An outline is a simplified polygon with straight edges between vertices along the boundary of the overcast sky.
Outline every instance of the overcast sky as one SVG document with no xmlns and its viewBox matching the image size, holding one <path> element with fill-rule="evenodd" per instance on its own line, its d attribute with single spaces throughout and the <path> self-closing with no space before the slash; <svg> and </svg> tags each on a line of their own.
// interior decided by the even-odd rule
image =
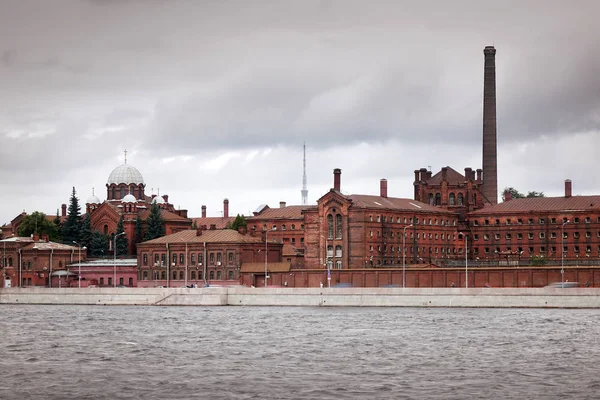
<svg viewBox="0 0 600 400">
<path fill-rule="evenodd" d="M 600 194 L 600 156 L 600 30 L 598 1 L 280 1 L 54 0 L 0 0 L 0 224 L 8 222 L 22 211 L 53 213 L 68 200 L 74 185 L 83 204 L 94 188 L 100 200 L 106 199 L 106 181 L 111 171 L 123 162 L 123 150 L 128 149 L 128 163 L 139 169 L 146 183 L 146 193 L 168 194 L 171 203 L 198 217 L 206 204 L 209 216 L 221 216 L 223 198 L 230 200 L 230 214 L 248 214 L 260 205 L 301 204 L 302 145 L 305 140 L 309 199 L 311 205 L 333 185 L 332 169 L 341 168 L 343 193 L 379 194 L 379 179 L 388 178 L 389 196 L 412 198 L 414 169 L 430 166 L 434 173 L 447 164 L 462 173 L 465 167 L 481 168 L 483 49 L 487 44 L 496 46 L 498 119 L 499 189 L 511 185 L 523 193 L 532 190 L 562 196 L 565 179 L 573 179 L 573 194 Z"/>
</svg>

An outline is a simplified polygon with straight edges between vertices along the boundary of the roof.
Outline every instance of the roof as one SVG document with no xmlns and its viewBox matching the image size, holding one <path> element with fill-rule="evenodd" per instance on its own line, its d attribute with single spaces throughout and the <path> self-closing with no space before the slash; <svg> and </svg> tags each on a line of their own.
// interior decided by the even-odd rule
<svg viewBox="0 0 600 400">
<path fill-rule="evenodd" d="M 236 217 L 206 217 L 202 218 L 192 218 L 192 221 L 195 222 L 197 227 L 200 227 L 204 225 L 209 228 L 211 225 L 215 225 L 217 229 L 225 229 L 229 223 L 233 222 Z"/>
<path fill-rule="evenodd" d="M 496 213 L 522 213 L 548 211 L 548 212 L 579 211 L 596 211 L 600 210 L 600 196 L 575 196 L 571 197 L 552 197 L 522 198 L 512 199 L 493 206 L 487 206 L 479 210 L 470 213 L 470 215 L 482 215 Z"/>
<path fill-rule="evenodd" d="M 444 209 L 421 202 L 410 199 L 385 197 L 369 195 L 354 195 L 346 196 L 351 199 L 353 203 L 353 207 L 366 208 L 387 209 L 389 210 L 417 212 L 430 212 L 444 214 L 454 214 L 456 213 Z"/>
<path fill-rule="evenodd" d="M 282 255 L 285 256 L 301 256 L 304 254 L 294 246 L 289 243 L 284 243 L 282 251 Z"/>
<path fill-rule="evenodd" d="M 245 263 L 241 265 L 240 270 L 241 273 L 260 273 L 264 274 L 265 270 L 265 263 Z M 266 265 L 269 272 L 288 272 L 291 268 L 291 264 L 288 262 L 270 262 Z"/>
<path fill-rule="evenodd" d="M 181 216 L 167 210 L 161 209 L 161 216 L 164 221 L 189 221 L 189 219 L 187 218 L 181 217 Z M 142 220 L 146 220 L 148 217 L 151 211 L 149 209 L 145 209 L 139 213 L 139 215 Z"/>
<path fill-rule="evenodd" d="M 245 235 L 241 234 L 237 231 L 230 229 L 221 229 L 217 230 L 202 230 L 201 235 L 197 235 L 197 230 L 186 230 L 144 242 L 140 245 L 151 244 L 196 243 L 201 243 L 205 242 L 210 243 L 263 243 L 263 240 L 261 236 L 253 236 L 249 234 Z"/>
<path fill-rule="evenodd" d="M 23 247 L 24 250 L 31 250 L 35 249 L 44 251 L 45 250 L 77 250 L 78 246 L 69 245 L 53 242 L 34 242 Z"/>
<path fill-rule="evenodd" d="M 111 266 L 109 267 L 118 266 L 137 266 L 137 258 L 127 258 L 123 259 L 119 258 L 115 259 L 111 258 L 101 259 L 88 260 L 81 262 L 80 266 L 85 268 L 96 267 Z M 74 262 L 76 263 L 70 264 L 70 267 L 79 266 L 79 262 Z"/>
<path fill-rule="evenodd" d="M 461 184 L 465 182 L 465 176 L 448 166 L 447 165 L 446 177 L 446 182 L 451 185 L 456 185 Z M 442 172 L 441 170 L 426 181 L 428 185 L 437 185 L 441 184 L 442 180 Z"/>
<path fill-rule="evenodd" d="M 308 209 L 316 209 L 318 206 L 296 205 L 287 206 L 278 208 L 265 208 L 258 214 L 247 218 L 249 220 L 274 219 L 305 219 L 301 212 Z"/>
<path fill-rule="evenodd" d="M 136 168 L 131 165 L 127 164 L 123 164 L 114 169 L 109 176 L 107 184 L 136 184 L 136 185 L 145 183 L 141 174 Z"/>
</svg>

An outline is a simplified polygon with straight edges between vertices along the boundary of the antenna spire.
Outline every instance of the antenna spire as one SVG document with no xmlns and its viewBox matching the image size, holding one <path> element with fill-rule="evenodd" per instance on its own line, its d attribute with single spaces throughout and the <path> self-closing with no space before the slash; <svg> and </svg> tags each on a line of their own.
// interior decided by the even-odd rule
<svg viewBox="0 0 600 400">
<path fill-rule="evenodd" d="M 126 165 L 127 162 L 127 151 L 125 148 L 124 153 L 124 159 Z"/>
<path fill-rule="evenodd" d="M 306 205 L 307 203 L 308 191 L 307 186 L 306 165 L 306 146 L 304 141 L 303 146 L 303 177 L 301 194 L 302 196 L 302 205 Z"/>
</svg>

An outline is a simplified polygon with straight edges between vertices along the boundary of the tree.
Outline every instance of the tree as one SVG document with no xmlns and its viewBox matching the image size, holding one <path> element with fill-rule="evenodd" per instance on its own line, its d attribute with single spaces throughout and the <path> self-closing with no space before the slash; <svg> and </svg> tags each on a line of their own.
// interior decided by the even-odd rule
<svg viewBox="0 0 600 400">
<path fill-rule="evenodd" d="M 142 230 L 143 232 L 143 222 L 139 214 L 138 215 L 136 219 L 136 223 L 135 230 L 136 234 L 135 241 L 136 244 L 141 242 L 143 239 Z"/>
<path fill-rule="evenodd" d="M 116 230 L 115 235 L 118 235 L 116 241 L 116 254 L 120 256 L 128 254 L 128 240 L 126 235 L 119 235 L 124 232 L 124 222 L 123 217 L 121 214 Z"/>
<path fill-rule="evenodd" d="M 62 229 L 62 233 L 63 241 L 68 243 L 72 243 L 73 241 L 78 242 L 80 241 L 81 219 L 80 208 L 76 194 L 75 186 L 73 187 L 72 194 L 70 199 L 70 203 L 68 209 L 68 213 L 67 218 L 63 225 Z"/>
<path fill-rule="evenodd" d="M 86 246 L 86 247 L 90 248 L 92 242 L 93 236 L 93 231 L 91 227 L 91 221 L 90 214 L 86 214 L 86 215 L 81 224 L 80 235 L 80 239 L 82 246 Z"/>
<path fill-rule="evenodd" d="M 59 210 L 57 209 L 56 213 L 56 217 L 54 218 L 53 223 L 56 225 L 59 230 L 59 232 L 62 228 L 61 219 L 59 214 Z"/>
<path fill-rule="evenodd" d="M 520 192 L 514 188 L 512 187 L 507 187 L 503 190 L 502 195 L 502 202 L 506 201 L 507 197 L 507 193 L 511 193 L 510 194 L 511 199 L 524 198 L 530 198 L 545 197 L 544 192 L 530 191 L 526 195 Z"/>
<path fill-rule="evenodd" d="M 48 235 L 49 239 L 53 241 L 60 241 L 60 235 L 58 227 L 52 222 L 47 219 L 44 213 L 36 211 L 31 214 L 24 217 L 18 229 L 17 235 L 22 237 L 29 236 L 33 234 L 44 235 Z"/>
<path fill-rule="evenodd" d="M 237 214 L 236 218 L 232 222 L 227 225 L 227 229 L 232 229 L 237 231 L 239 227 L 247 227 L 247 222 L 244 216 L 239 214 Z"/>
<path fill-rule="evenodd" d="M 197 223 L 195 219 L 193 222 L 192 229 L 195 230 L 197 229 Z"/>
<path fill-rule="evenodd" d="M 91 242 L 88 248 L 90 256 L 95 257 L 103 257 L 109 254 L 109 239 L 108 235 L 103 234 L 97 231 L 92 231 L 92 237 Z"/>
<path fill-rule="evenodd" d="M 161 210 L 157 204 L 153 203 L 150 209 L 150 213 L 146 220 L 146 231 L 145 240 L 151 240 L 160 237 L 164 235 L 163 219 L 161 214 Z"/>
</svg>

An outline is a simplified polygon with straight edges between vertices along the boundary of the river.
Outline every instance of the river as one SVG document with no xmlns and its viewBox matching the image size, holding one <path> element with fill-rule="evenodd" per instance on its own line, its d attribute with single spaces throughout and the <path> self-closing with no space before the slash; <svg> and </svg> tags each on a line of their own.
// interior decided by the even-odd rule
<svg viewBox="0 0 600 400">
<path fill-rule="evenodd" d="M 598 366 L 600 359 L 600 310 L 534 309 L 321 308 L 287 307 L 188 307 L 55 306 L 1 305 L 0 310 L 0 399 L 411 399 L 455 399 L 482 398 L 549 399 L 553 398 L 592 399 L 600 397 Z"/>
</svg>

